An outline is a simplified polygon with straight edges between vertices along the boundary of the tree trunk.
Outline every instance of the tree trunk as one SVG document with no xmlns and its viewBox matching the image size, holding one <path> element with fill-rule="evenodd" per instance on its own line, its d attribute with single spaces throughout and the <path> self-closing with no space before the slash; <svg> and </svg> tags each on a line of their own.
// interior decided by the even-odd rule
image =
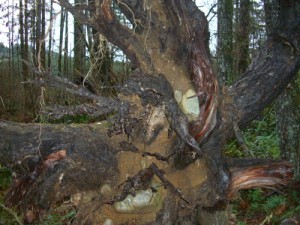
<svg viewBox="0 0 300 225">
<path fill-rule="evenodd" d="M 235 42 L 235 48 L 234 75 L 234 80 L 236 79 L 238 75 L 242 74 L 247 68 L 249 64 L 250 57 L 249 56 L 249 50 L 250 22 L 250 1 L 248 0 L 241 0 L 239 9 L 235 9 L 240 11 L 239 12 L 239 17 L 237 25 Z"/>
<path fill-rule="evenodd" d="M 278 4 L 278 0 L 264 0 L 264 10 L 265 14 L 266 30 L 267 36 L 270 37 L 272 36 L 272 32 L 274 32 L 274 29 L 276 25 L 278 18 L 278 9 L 279 11 Z"/>
<path fill-rule="evenodd" d="M 63 41 L 63 32 L 65 24 L 64 20 L 65 16 L 68 13 L 62 12 L 64 11 L 63 7 L 61 7 L 60 24 L 59 46 L 58 61 L 58 72 L 59 74 L 57 75 L 61 76 L 62 70 L 62 57 Z M 66 23 L 66 27 L 68 26 Z"/>
<path fill-rule="evenodd" d="M 74 19 L 74 56 L 73 75 L 75 80 L 82 80 L 85 75 L 85 54 L 86 50 L 85 45 L 85 36 L 84 27 L 76 17 Z M 75 4 L 80 4 L 84 1 L 79 0 L 75 0 Z"/>
<path fill-rule="evenodd" d="M 51 63 L 52 65 L 52 48 L 53 38 L 52 40 L 53 30 L 51 26 L 49 29 L 49 33 L 48 50 L 48 66 L 49 70 L 52 66 Z M 53 21 L 53 1 L 51 1 L 50 6 L 50 17 L 49 19 L 51 24 Z"/>
<path fill-rule="evenodd" d="M 218 3 L 218 38 L 217 53 L 218 71 L 219 80 L 224 84 L 229 84 L 233 82 L 233 0 L 219 0 Z"/>
<path fill-rule="evenodd" d="M 294 165 L 294 176 L 298 181 L 300 178 L 300 135 L 299 137 L 300 129 L 300 119 L 299 96 L 300 92 L 299 87 L 299 70 L 298 72 L 298 76 L 283 91 L 275 101 L 275 109 L 277 129 L 279 140 L 281 155 L 283 159 L 290 160 Z M 279 16 L 282 17 L 279 12 L 279 2 L 275 0 L 264 0 L 264 7 L 266 22 L 266 26 L 267 36 L 269 39 L 271 38 L 277 23 L 279 23 Z"/>
<path fill-rule="evenodd" d="M 41 70 L 45 69 L 45 55 L 44 34 L 45 28 L 43 27 L 45 24 L 43 20 L 44 20 L 43 10 L 44 6 L 43 4 L 43 0 L 37 0 L 36 3 L 36 27 L 35 31 L 36 51 L 36 56 L 35 54 L 36 60 L 36 66 Z"/>
<path fill-rule="evenodd" d="M 64 40 L 65 38 L 64 47 L 64 64 L 63 71 L 65 75 L 65 76 L 70 77 L 69 74 L 69 53 L 68 49 L 69 49 L 68 43 L 69 45 L 68 27 L 68 13 L 65 13 L 65 31 Z M 73 76 L 72 77 L 73 79 Z"/>
<path fill-rule="evenodd" d="M 100 115 L 110 115 L 109 124 L 103 121 L 99 124 L 78 126 L 18 125 L 1 122 L 0 133 L 1 164 L 10 166 L 16 163 L 24 173 L 19 172 L 11 189 L 6 198 L 7 205 L 17 205 L 24 211 L 26 220 L 33 219 L 28 216 L 41 214 L 50 207 L 66 198 L 77 205 L 78 211 L 74 223 L 81 224 L 198 224 L 210 224 L 227 220 L 226 215 L 217 211 L 226 208 L 228 202 L 240 189 L 279 184 L 285 185 L 292 176 L 291 166 L 288 162 L 276 161 L 229 159 L 223 156 L 222 149 L 233 134 L 233 124 L 244 127 L 255 118 L 277 97 L 280 92 L 295 75 L 300 66 L 299 47 L 299 20 L 291 20 L 299 9 L 297 1 L 282 1 L 282 13 L 288 12 L 291 17 L 282 18 L 291 22 L 284 25 L 284 29 L 291 41 L 287 40 L 281 35 L 275 35 L 273 39 L 269 40 L 250 66 L 240 78 L 229 89 L 223 88 L 220 97 L 217 80 L 208 57 L 207 20 L 192 1 L 117 1 L 121 10 L 132 24 L 132 28 L 127 27 L 119 22 L 111 8 L 110 0 L 96 1 L 95 13 L 88 16 L 77 9 L 86 9 L 85 4 L 73 6 L 66 0 L 60 0 L 61 4 L 68 10 L 73 13 L 82 24 L 87 24 L 97 30 L 122 49 L 134 65 L 139 68 L 125 84 L 118 87 L 120 93 L 117 99 L 95 95 L 68 81 L 34 69 L 39 79 L 34 83 L 59 87 L 93 101 L 93 104 L 86 104 L 79 107 L 54 107 L 48 116 L 58 116 L 64 114 L 86 113 L 96 117 Z M 129 206 L 128 201 L 134 201 L 133 207 Z"/>
<path fill-rule="evenodd" d="M 32 79 L 32 74 L 26 62 L 29 62 L 29 33 L 30 29 L 29 24 L 30 16 L 28 8 L 28 1 L 24 0 L 24 5 L 20 9 L 21 11 L 23 7 L 24 12 L 23 15 L 21 13 L 19 17 L 24 16 L 23 20 L 23 24 L 19 26 L 24 28 L 20 30 L 21 35 L 23 35 L 23 44 L 21 44 L 21 48 L 22 68 L 22 81 L 25 83 L 23 84 L 24 90 L 24 112 L 25 112 L 29 114 L 35 115 L 35 106 L 34 100 L 35 102 L 35 97 L 34 91 L 32 85 L 28 84 L 28 80 Z"/>
<path fill-rule="evenodd" d="M 299 71 L 298 74 L 298 82 L 294 81 L 290 83 L 288 87 L 281 93 L 275 103 L 276 116 L 277 130 L 278 134 L 281 153 L 282 158 L 293 162 L 294 168 L 294 176 L 298 181 L 300 178 L 300 124 L 300 115 L 299 98 L 300 94 L 299 81 Z"/>
<path fill-rule="evenodd" d="M 46 68 L 46 36 L 45 38 L 46 30 L 46 14 L 45 16 L 46 7 L 45 0 L 42 0 L 41 3 L 41 54 L 41 59 L 43 68 Z"/>
</svg>

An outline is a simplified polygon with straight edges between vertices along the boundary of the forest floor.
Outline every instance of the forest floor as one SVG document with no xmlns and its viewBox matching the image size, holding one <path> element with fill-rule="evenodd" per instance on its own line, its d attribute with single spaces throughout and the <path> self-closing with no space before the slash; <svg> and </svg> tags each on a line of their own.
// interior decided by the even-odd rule
<svg viewBox="0 0 300 225">
<path fill-rule="evenodd" d="M 287 187 L 275 189 L 267 189 L 269 188 L 247 190 L 241 191 L 239 195 L 232 203 L 232 224 L 243 225 L 274 225 L 278 224 L 285 219 L 300 213 L 300 182 L 294 183 Z M 9 209 L 5 207 L 5 193 L 7 192 L 12 181 L 12 174 L 10 170 L 0 166 L 0 225 L 10 225 L 23 224 L 17 221 L 22 221 L 22 217 L 18 214 L 16 209 Z M 77 210 L 75 205 L 66 200 L 65 202 L 58 203 L 57 206 L 50 210 L 42 219 L 42 224 L 49 225 L 56 225 L 71 224 L 72 220 L 76 215 Z"/>
<path fill-rule="evenodd" d="M 267 188 L 263 188 L 240 191 L 239 195 L 231 202 L 232 208 L 232 224 L 243 225 L 273 225 L 280 224 L 280 222 L 295 215 L 300 215 L 300 181 L 291 184 L 286 187 Z M 273 108 L 269 108 L 265 112 L 263 117 L 258 121 L 254 121 L 251 126 L 242 132 L 247 146 L 251 151 L 246 154 L 238 145 L 234 139 L 229 143 L 224 150 L 225 154 L 232 157 L 240 158 L 245 157 L 268 158 L 272 158 L 276 159 L 280 158 L 280 153 Z M 22 217 L 18 214 L 16 209 L 10 209 L 5 207 L 5 195 L 13 181 L 13 174 L 11 170 L 0 165 L 0 225 L 5 225 L 22 224 Z M 70 224 L 75 217 L 77 210 L 75 205 L 68 200 L 59 203 L 45 215 L 41 218 L 42 224 L 50 225 L 57 225 Z M 85 118 L 77 118 L 71 122 L 84 123 L 95 122 Z M 70 122 L 70 117 L 59 122 L 63 123 Z"/>
</svg>

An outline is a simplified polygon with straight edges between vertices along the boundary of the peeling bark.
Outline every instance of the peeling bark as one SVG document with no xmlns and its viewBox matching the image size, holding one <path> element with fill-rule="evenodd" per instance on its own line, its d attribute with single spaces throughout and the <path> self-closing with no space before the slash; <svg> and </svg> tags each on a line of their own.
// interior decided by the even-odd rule
<svg viewBox="0 0 300 225">
<path fill-rule="evenodd" d="M 33 210 L 36 215 L 41 214 L 54 204 L 66 198 L 73 198 L 75 194 L 79 194 L 77 205 L 79 211 L 74 223 L 81 224 L 102 224 L 108 219 L 113 220 L 114 224 L 127 224 L 133 221 L 137 224 L 207 224 L 211 224 L 211 217 L 205 218 L 208 208 L 214 212 L 209 215 L 219 215 L 217 221 L 224 221 L 216 210 L 225 209 L 228 201 L 239 189 L 267 184 L 257 174 L 269 168 L 274 172 L 265 176 L 268 184 L 286 184 L 286 178 L 291 178 L 290 165 L 282 162 L 278 163 L 252 160 L 248 161 L 239 160 L 245 167 L 238 167 L 236 161 L 229 161 L 222 155 L 222 148 L 233 134 L 233 124 L 243 127 L 260 114 L 264 108 L 273 101 L 283 88 L 295 75 L 300 66 L 299 47 L 299 19 L 285 24 L 284 35 L 277 33 L 265 46 L 241 78 L 234 84 L 219 95 L 218 85 L 209 58 L 207 40 L 207 22 L 203 13 L 199 11 L 193 1 L 117 1 L 133 25 L 133 29 L 126 27 L 118 22 L 110 7 L 110 1 L 97 1 L 93 10 L 86 5 L 73 6 L 66 0 L 60 0 L 61 4 L 82 22 L 96 29 L 124 51 L 134 64 L 142 70 L 120 87 L 119 99 L 113 99 L 95 95 L 67 81 L 36 71 L 40 78 L 34 82 L 41 85 L 48 84 L 71 92 L 94 102 L 91 108 L 87 108 L 87 113 L 95 114 L 97 109 L 104 114 L 116 112 L 115 116 L 108 123 L 78 126 L 70 125 L 48 125 L 0 123 L 0 163 L 17 171 L 15 182 L 7 197 L 7 205 L 16 205 L 27 214 Z M 111 205 L 105 203 L 122 192 L 117 187 L 126 181 L 129 176 L 133 177 L 154 163 L 164 172 L 164 176 L 176 189 L 178 193 L 183 193 L 188 203 L 160 184 L 157 188 L 157 176 L 151 176 L 140 191 L 151 192 L 162 201 L 152 208 L 138 209 L 142 213 L 124 214 L 119 212 Z M 184 94 L 191 89 L 195 89 L 200 111 L 193 123 L 189 121 L 174 98 L 174 92 L 179 91 Z M 89 18 L 77 9 L 91 9 L 93 17 Z M 300 4 L 292 1 L 285 1 L 282 6 L 291 6 L 285 3 Z M 169 155 L 173 156 L 167 161 L 159 160 Z"/>
<path fill-rule="evenodd" d="M 0 122 L 0 133 L 1 165 L 5 166 L 14 170 L 18 174 L 6 199 L 6 204 L 10 206 L 17 206 L 24 210 L 32 208 L 39 209 L 48 209 L 51 205 L 67 196 L 75 194 L 79 192 L 91 190 L 98 187 L 105 182 L 113 182 L 117 174 L 117 163 L 115 155 L 117 151 L 114 147 L 107 145 L 107 138 L 99 125 L 89 126 L 37 125 Z"/>
</svg>

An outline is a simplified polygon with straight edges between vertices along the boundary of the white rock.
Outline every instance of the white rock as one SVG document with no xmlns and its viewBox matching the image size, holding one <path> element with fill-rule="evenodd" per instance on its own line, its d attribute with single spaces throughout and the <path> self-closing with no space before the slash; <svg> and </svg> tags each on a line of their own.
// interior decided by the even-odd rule
<svg viewBox="0 0 300 225">
<path fill-rule="evenodd" d="M 195 91 L 193 89 L 189 89 L 182 97 L 181 105 L 183 112 L 187 115 L 189 119 L 195 119 L 199 116 L 200 112 L 199 101 Z"/>
<path fill-rule="evenodd" d="M 102 224 L 105 225 L 113 225 L 113 221 L 110 219 L 106 219 L 104 223 Z"/>
<path fill-rule="evenodd" d="M 162 200 L 161 192 L 159 189 L 158 191 L 153 193 L 151 189 L 146 189 L 148 190 L 142 190 L 136 191 L 135 196 L 134 198 L 130 193 L 123 201 L 117 202 L 114 205 L 115 210 L 120 213 L 129 214 L 139 214 L 150 213 L 156 210 L 161 206 Z"/>
</svg>

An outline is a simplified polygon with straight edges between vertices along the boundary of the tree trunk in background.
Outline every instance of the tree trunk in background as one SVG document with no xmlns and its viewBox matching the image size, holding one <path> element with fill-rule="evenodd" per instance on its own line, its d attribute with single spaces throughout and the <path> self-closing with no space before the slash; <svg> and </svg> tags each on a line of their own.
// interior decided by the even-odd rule
<svg viewBox="0 0 300 225">
<path fill-rule="evenodd" d="M 52 40 L 53 42 L 52 37 L 53 33 L 52 33 L 53 31 L 53 27 L 50 27 L 49 34 L 48 50 L 48 68 L 51 68 L 52 49 Z M 50 6 L 50 23 L 52 22 L 53 18 L 53 1 L 51 1 Z"/>
<path fill-rule="evenodd" d="M 294 164 L 295 168 L 294 173 L 296 179 L 300 181 L 300 72 L 298 72 L 298 79 L 290 83 L 288 87 L 280 94 L 275 103 L 277 130 L 280 142 L 280 146 L 281 154 L 282 158 L 290 161 Z"/>
<path fill-rule="evenodd" d="M 21 48 L 22 70 L 22 81 L 24 82 L 23 87 L 24 85 L 24 112 L 31 113 L 29 112 L 34 112 L 33 94 L 32 85 L 28 84 L 28 80 L 32 79 L 31 76 L 28 66 L 25 62 L 29 62 L 29 31 L 29 27 L 28 23 L 29 19 L 28 10 L 28 1 L 24 0 L 24 6 L 23 4 L 23 0 L 20 0 L 20 15 L 19 13 L 20 21 L 20 26 Z"/>
<path fill-rule="evenodd" d="M 240 12 L 238 14 L 239 16 L 237 20 L 235 36 L 235 46 L 234 50 L 235 54 L 234 61 L 234 80 L 246 70 L 249 64 L 250 59 L 249 56 L 249 50 L 250 22 L 250 0 L 240 0 L 240 3 L 239 8 L 235 9 Z"/>
<path fill-rule="evenodd" d="M 74 18 L 74 62 L 73 66 L 74 70 L 73 69 L 74 73 L 73 75 L 75 80 L 79 79 L 80 81 L 81 79 L 82 76 L 83 78 L 85 71 L 85 49 L 86 51 L 85 44 L 85 37 L 84 26 L 79 22 L 77 18 Z M 81 0 L 75 0 L 75 4 L 79 4 L 84 2 Z"/>
<path fill-rule="evenodd" d="M 14 42 L 15 36 L 14 38 L 14 33 L 15 21 L 14 23 L 15 17 L 14 15 L 15 11 L 15 5 L 14 0 L 12 0 L 12 5 L 13 5 L 11 13 L 11 14 L 8 16 L 12 18 L 11 19 L 9 27 L 9 34 L 10 38 L 9 47 L 11 51 L 11 67 L 12 77 L 14 77 L 15 69 L 15 49 Z"/>
<path fill-rule="evenodd" d="M 64 63 L 63 72 L 66 77 L 69 77 L 69 61 L 68 57 L 69 57 L 68 53 L 69 45 L 68 47 L 69 42 L 68 29 L 68 15 L 69 15 L 67 11 L 65 14 L 65 30 L 64 41 L 65 39 L 64 46 Z M 73 76 L 72 77 L 73 79 Z"/>
<path fill-rule="evenodd" d="M 65 23 L 64 22 L 65 15 L 68 13 L 64 12 L 64 8 L 62 7 L 61 6 L 60 22 L 60 26 L 59 41 L 59 45 L 58 62 L 58 75 L 61 76 L 62 68 L 62 57 L 63 41 L 63 32 Z M 66 27 L 68 26 L 66 23 Z"/>
<path fill-rule="evenodd" d="M 79 224 L 110 224 L 169 225 L 222 224 L 228 222 L 228 215 L 221 212 L 240 189 L 277 184 L 286 184 L 292 176 L 290 164 L 282 161 L 276 163 L 262 160 L 227 159 L 221 150 L 233 136 L 233 127 L 236 123 L 242 128 L 246 126 L 262 112 L 265 107 L 269 106 L 287 84 L 295 75 L 300 66 L 300 55 L 293 51 L 284 39 L 274 38 L 266 44 L 243 75 L 229 87 L 224 86 L 222 96 L 219 96 L 218 83 L 210 61 L 207 42 L 208 38 L 208 23 L 206 17 L 191 0 L 139 1 L 125 0 L 115 1 L 132 25 L 130 28 L 119 21 L 109 0 L 96 1 L 95 13 L 85 14 L 77 10 L 90 9 L 84 5 L 73 5 L 67 0 L 59 0 L 62 5 L 84 24 L 90 25 L 123 51 L 138 70 L 123 84 L 119 86 L 120 93 L 117 98 L 94 95 L 77 85 L 46 72 L 35 71 L 38 76 L 43 78 L 35 81 L 40 84 L 58 87 L 93 101 L 93 103 L 68 107 L 53 107 L 49 116 L 57 115 L 74 115 L 74 108 L 81 111 L 77 115 L 110 115 L 110 120 L 94 124 L 80 125 L 19 124 L 0 122 L 0 163 L 17 171 L 14 182 L 6 198 L 6 205 L 19 207 L 25 213 L 25 219 L 36 219 L 51 207 L 62 202 L 75 202 L 78 210 L 73 222 Z M 291 7 L 292 11 L 282 2 L 282 13 L 287 13 L 290 17 L 282 18 L 285 22 L 291 17 L 295 23 L 281 24 L 290 38 L 295 42 L 295 50 L 300 48 L 298 22 L 299 7 Z M 145 191 L 143 205 L 128 206 L 126 198 L 131 198 Z M 294 6 L 299 6 L 299 2 L 284 0 Z M 260 167 L 256 162 L 261 162 Z"/>
<path fill-rule="evenodd" d="M 22 81 L 24 81 L 24 77 L 28 77 L 29 76 L 25 74 L 28 73 L 27 68 L 27 64 L 26 66 L 25 61 L 27 61 L 26 57 L 25 42 L 25 36 L 24 32 L 25 28 L 24 23 L 24 11 L 23 0 L 19 0 L 19 21 L 20 27 L 19 31 L 20 41 L 21 54 L 20 52 L 22 63 L 21 61 L 22 68 L 21 66 L 21 71 Z M 26 100 L 24 99 L 25 104 L 24 104 L 23 108 L 26 104 Z M 26 94 L 25 97 L 26 99 Z M 25 93 L 25 90 L 24 91 Z"/>
<path fill-rule="evenodd" d="M 278 0 L 263 0 L 264 4 L 265 20 L 266 26 L 266 30 L 267 36 L 269 39 L 272 35 L 272 31 L 273 32 L 275 27 L 277 23 L 278 17 Z"/>
<path fill-rule="evenodd" d="M 10 22 L 11 11 L 11 7 L 8 5 L 10 4 L 8 0 L 7 2 L 8 8 L 7 7 L 8 15 L 8 33 L 9 31 L 8 38 L 9 45 L 8 48 L 9 48 L 8 51 L 9 52 L 8 57 L 8 63 L 9 73 L 11 76 L 12 77 L 12 50 L 11 51 L 12 46 L 11 33 L 11 29 L 9 24 Z"/>
<path fill-rule="evenodd" d="M 35 7 L 36 7 L 35 24 L 35 31 L 34 35 L 35 43 L 35 53 L 34 58 L 35 56 L 36 67 L 41 68 L 39 69 L 44 69 L 43 64 L 45 63 L 43 62 L 42 61 L 42 39 L 42 0 L 36 0 Z"/>
<path fill-rule="evenodd" d="M 46 14 L 45 16 L 46 7 L 45 0 L 41 0 L 41 57 L 40 55 L 43 68 L 46 69 L 46 35 Z"/>
<path fill-rule="evenodd" d="M 233 79 L 233 0 L 218 0 L 218 24 L 217 57 L 217 66 L 218 64 L 217 72 L 219 80 L 222 84 L 227 84 L 232 83 Z"/>
<path fill-rule="evenodd" d="M 45 3 L 44 1 L 46 0 L 37 0 L 36 3 L 36 20 L 35 33 L 36 53 L 35 51 L 36 64 L 39 69 L 45 69 L 46 59 L 45 40 Z"/>
<path fill-rule="evenodd" d="M 300 180 L 300 105 L 300 79 L 300 75 L 298 71 L 298 79 L 290 83 L 288 87 L 279 95 L 275 102 L 275 111 L 276 117 L 277 129 L 279 140 L 281 155 L 284 159 L 289 160 L 294 163 L 295 169 L 295 178 Z M 282 23 L 284 15 L 278 13 L 279 8 L 278 4 L 278 0 L 264 0 L 264 5 L 266 25 L 267 37 L 272 38 L 273 33 L 277 23 Z M 282 32 L 282 30 L 279 30 L 278 33 Z"/>
</svg>

